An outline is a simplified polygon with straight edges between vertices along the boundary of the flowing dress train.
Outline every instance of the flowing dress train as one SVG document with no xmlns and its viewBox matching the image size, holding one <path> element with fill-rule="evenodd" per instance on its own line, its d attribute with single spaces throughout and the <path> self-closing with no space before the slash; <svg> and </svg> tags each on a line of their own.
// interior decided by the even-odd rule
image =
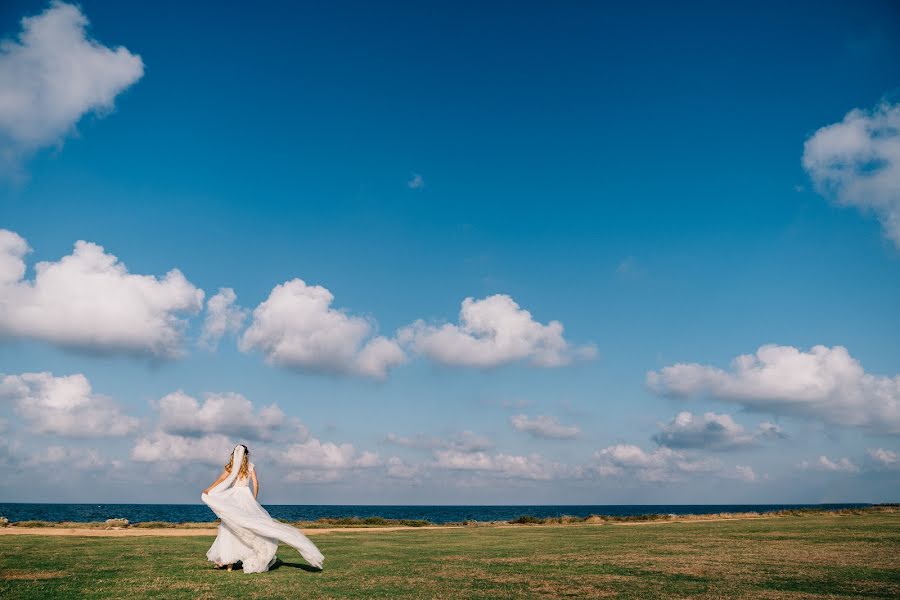
<svg viewBox="0 0 900 600">
<path fill-rule="evenodd" d="M 208 493 L 201 494 L 201 498 L 221 520 L 217 537 L 207 553 L 207 559 L 220 565 L 242 562 L 244 573 L 265 572 L 274 564 L 279 541 L 294 547 L 310 565 L 322 569 L 324 557 L 315 545 L 295 527 L 273 520 L 269 514 L 256 500 L 250 490 L 248 478 L 229 477 L 232 483 L 223 488 L 221 483 Z M 240 461 L 235 459 L 232 471 L 237 471 Z M 254 469 L 251 463 L 248 468 Z"/>
</svg>

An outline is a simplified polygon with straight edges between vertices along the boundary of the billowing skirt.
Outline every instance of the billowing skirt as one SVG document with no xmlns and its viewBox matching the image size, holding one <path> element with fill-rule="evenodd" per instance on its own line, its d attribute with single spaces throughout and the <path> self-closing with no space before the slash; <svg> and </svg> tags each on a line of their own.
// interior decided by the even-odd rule
<svg viewBox="0 0 900 600">
<path fill-rule="evenodd" d="M 324 557 L 315 545 L 295 527 L 273 520 L 269 514 L 256 500 L 248 487 L 238 486 L 212 494 L 203 494 L 201 498 L 221 520 L 217 537 L 207 553 L 207 559 L 220 565 L 242 562 L 244 573 L 255 573 L 267 571 L 275 562 L 278 543 L 283 542 L 295 548 L 307 562 L 318 568 L 322 568 Z"/>
</svg>

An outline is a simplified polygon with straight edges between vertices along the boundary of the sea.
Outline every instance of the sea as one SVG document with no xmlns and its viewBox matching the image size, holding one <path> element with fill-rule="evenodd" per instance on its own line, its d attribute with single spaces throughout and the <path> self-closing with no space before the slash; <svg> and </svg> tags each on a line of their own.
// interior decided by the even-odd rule
<svg viewBox="0 0 900 600">
<path fill-rule="evenodd" d="M 483 521 L 509 521 L 524 515 L 539 517 L 557 517 L 565 515 L 583 517 L 592 515 L 631 516 L 654 514 L 709 514 L 729 512 L 769 512 L 802 508 L 825 509 L 860 508 L 872 505 L 864 503 L 846 504 L 711 504 L 689 505 L 290 505 L 268 504 L 264 506 L 273 517 L 294 521 L 310 521 L 322 518 L 364 517 L 381 517 L 389 519 L 420 519 L 439 524 L 470 520 Z M 217 519 L 205 504 L 77 504 L 55 503 L 0 503 L 0 517 L 5 517 L 12 522 L 29 520 L 87 522 L 103 521 L 110 518 L 125 518 L 131 523 L 158 521 L 175 523 L 188 522 L 209 522 Z"/>
</svg>

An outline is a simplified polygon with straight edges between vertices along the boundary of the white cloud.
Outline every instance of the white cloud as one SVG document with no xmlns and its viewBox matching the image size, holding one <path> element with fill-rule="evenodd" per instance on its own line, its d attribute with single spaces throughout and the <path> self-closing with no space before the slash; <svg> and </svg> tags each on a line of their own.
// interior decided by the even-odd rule
<svg viewBox="0 0 900 600">
<path fill-rule="evenodd" d="M 0 43 L 0 161 L 15 170 L 23 159 L 40 148 L 59 144 L 85 114 L 92 112 L 101 114 L 110 112 L 118 95 L 143 76 L 143 64 L 141 58 L 123 47 L 109 48 L 91 39 L 86 33 L 87 19 L 77 6 L 55 1 L 40 15 L 22 18 L 22 29 L 17 40 L 8 39 Z"/>
<path fill-rule="evenodd" d="M 562 476 L 568 472 L 567 468 L 563 465 L 549 461 L 538 454 L 525 455 L 489 454 L 485 452 L 465 452 L 453 449 L 435 451 L 434 467 L 441 469 L 468 471 L 475 471 L 502 478 L 515 479 L 548 480 Z"/>
<path fill-rule="evenodd" d="M 527 408 L 533 405 L 535 403 L 533 401 L 524 399 L 518 399 L 516 400 L 503 400 L 500 402 L 500 406 L 505 409 L 520 410 Z"/>
<path fill-rule="evenodd" d="M 755 482 L 758 478 L 758 477 L 752 467 L 743 465 L 736 465 L 734 471 L 731 475 L 734 478 L 739 479 L 743 481 L 750 482 Z"/>
<path fill-rule="evenodd" d="M 539 367 L 559 367 L 570 363 L 577 358 L 594 358 L 597 350 L 591 345 L 574 348 L 563 338 L 563 325 L 557 321 L 551 321 L 546 325 L 537 322 L 508 295 L 497 294 L 478 301 L 468 297 L 463 301 L 459 318 L 460 324 L 429 325 L 420 319 L 398 333 L 398 338 L 417 352 L 445 365 L 490 368 L 526 359 L 531 365 Z"/>
<path fill-rule="evenodd" d="M 185 324 L 180 314 L 198 312 L 202 306 L 203 292 L 187 281 L 180 271 L 173 269 L 162 279 L 147 275 L 130 274 L 125 266 L 100 246 L 84 241 L 76 242 L 73 253 L 55 262 L 41 262 L 36 265 L 34 281 L 24 280 L 25 266 L 23 258 L 29 249 L 24 240 L 13 232 L 0 229 L 0 335 L 38 339 L 65 347 L 100 352 L 120 352 L 170 358 L 180 355 Z"/>
<path fill-rule="evenodd" d="M 235 304 L 236 300 L 236 293 L 230 288 L 220 288 L 218 292 L 207 301 L 205 318 L 200 340 L 201 345 L 213 350 L 218 346 L 220 340 L 226 333 L 237 334 L 240 330 L 247 315 L 247 310 Z"/>
<path fill-rule="evenodd" d="M 202 403 L 181 391 L 176 391 L 160 399 L 158 404 L 160 429 L 167 433 L 192 436 L 216 433 L 254 440 L 269 440 L 275 432 L 285 424 L 285 415 L 277 405 L 272 404 L 254 413 L 253 404 L 242 395 L 235 393 L 206 394 L 205 399 Z"/>
<path fill-rule="evenodd" d="M 669 424 L 660 424 L 661 431 L 653 436 L 653 441 L 660 445 L 676 449 L 693 449 L 730 450 L 753 445 L 759 439 L 769 439 L 782 437 L 781 430 L 778 426 L 771 423 L 761 423 L 756 435 L 749 433 L 729 415 L 710 412 L 698 416 L 686 411 L 679 413 Z"/>
<path fill-rule="evenodd" d="M 803 469 L 833 472 L 839 472 L 856 473 L 860 471 L 859 467 L 852 462 L 847 458 L 842 458 L 836 461 L 834 461 L 823 455 L 815 461 L 811 463 L 807 461 L 802 461 L 799 468 Z"/>
<path fill-rule="evenodd" d="M 763 440 L 786 439 L 788 436 L 779 425 L 767 421 L 759 424 L 756 436 L 759 439 Z"/>
<path fill-rule="evenodd" d="M 445 442 L 439 438 L 422 434 L 417 434 L 413 436 L 402 436 L 390 431 L 385 438 L 385 442 L 398 445 L 399 446 L 417 449 L 432 449 L 442 447 Z"/>
<path fill-rule="evenodd" d="M 577 437 L 581 430 L 576 426 L 567 426 L 560 424 L 558 420 L 554 417 L 542 415 L 532 418 L 524 414 L 518 414 L 510 417 L 510 421 L 514 429 L 522 432 L 526 432 L 537 438 L 556 439 L 573 439 Z"/>
<path fill-rule="evenodd" d="M 407 182 L 407 186 L 411 189 L 415 190 L 422 189 L 425 185 L 423 177 L 419 174 L 413 173 L 409 180 Z"/>
<path fill-rule="evenodd" d="M 647 482 L 667 482 L 680 480 L 689 474 L 715 471 L 720 467 L 717 461 L 692 456 L 680 451 L 665 447 L 658 448 L 650 453 L 633 444 L 617 444 L 595 452 L 592 470 L 602 476 L 613 476 L 633 478 Z"/>
<path fill-rule="evenodd" d="M 629 256 L 620 261 L 616 269 L 616 273 L 621 276 L 626 277 L 638 278 L 645 274 L 645 269 L 636 258 L 632 256 Z"/>
<path fill-rule="evenodd" d="M 386 476 L 397 479 L 412 479 L 418 476 L 420 472 L 420 466 L 408 464 L 398 457 L 394 456 L 389 459 L 386 464 Z"/>
<path fill-rule="evenodd" d="M 345 480 L 350 474 L 359 473 L 361 469 L 370 469 L 384 465 L 377 453 L 368 451 L 358 452 L 353 445 L 348 443 L 338 444 L 331 442 L 323 442 L 315 438 L 310 438 L 304 442 L 292 445 L 281 451 L 275 450 L 270 453 L 276 462 L 283 467 L 290 469 L 284 480 L 291 482 L 320 483 L 330 483 Z"/>
<path fill-rule="evenodd" d="M 348 471 L 340 470 L 299 469 L 289 472 L 284 477 L 284 481 L 291 483 L 315 483 L 319 484 L 328 483 L 332 483 L 344 480 Z"/>
<path fill-rule="evenodd" d="M 235 442 L 224 435 L 214 434 L 195 437 L 168 434 L 162 431 L 155 431 L 138 439 L 132 450 L 131 456 L 134 461 L 167 464 L 176 468 L 188 463 L 198 462 L 209 465 L 217 465 L 223 467 L 227 463 Z"/>
<path fill-rule="evenodd" d="M 367 451 L 359 453 L 351 443 L 336 444 L 332 442 L 324 442 L 315 438 L 310 438 L 304 442 L 289 445 L 283 450 L 274 450 L 273 455 L 278 463 L 284 466 L 300 469 L 325 470 L 342 470 L 374 467 L 380 465 L 381 461 L 377 454 Z"/>
<path fill-rule="evenodd" d="M 122 467 L 122 462 L 118 460 L 110 460 L 101 455 L 96 449 L 82 449 L 53 445 L 46 448 L 43 453 L 31 456 L 25 463 L 28 467 L 53 466 L 84 471 L 96 471 Z"/>
<path fill-rule="evenodd" d="M 844 347 L 815 346 L 808 353 L 789 346 L 766 345 L 758 349 L 755 355 L 742 355 L 733 360 L 731 372 L 699 364 L 677 364 L 647 374 L 647 385 L 657 393 L 676 397 L 709 396 L 719 400 L 735 402 L 748 409 L 818 419 L 831 424 L 865 427 L 892 434 L 900 434 L 900 376 L 889 377 L 867 374 L 857 360 L 853 359 Z"/>
<path fill-rule="evenodd" d="M 372 337 L 374 326 L 364 318 L 347 315 L 344 311 L 332 308 L 333 295 L 325 287 L 308 285 L 300 279 L 294 279 L 274 288 L 268 298 L 253 311 L 252 323 L 240 339 L 240 349 L 245 352 L 257 350 L 263 353 L 269 363 L 279 366 L 319 373 L 356 375 L 384 379 L 389 369 L 406 361 L 404 353 L 397 343 L 382 336 Z"/>
<path fill-rule="evenodd" d="M 387 435 L 385 441 L 399 446 L 423 450 L 449 449 L 463 453 L 484 451 L 492 449 L 494 445 L 492 441 L 485 436 L 466 430 L 453 435 L 447 439 L 424 435 L 420 433 L 413 436 L 401 436 L 392 432 Z"/>
<path fill-rule="evenodd" d="M 879 467 L 896 468 L 900 467 L 900 457 L 896 452 L 881 448 L 875 449 L 868 449 L 867 453 L 870 459 L 876 463 Z"/>
<path fill-rule="evenodd" d="M 88 379 L 82 374 L 57 377 L 48 372 L 4 376 L 0 382 L 0 397 L 12 400 L 16 413 L 29 422 L 33 432 L 83 438 L 127 435 L 138 427 L 138 419 L 122 414 L 118 405 L 109 398 L 93 393 Z"/>
<path fill-rule="evenodd" d="M 884 102 L 871 111 L 856 109 L 849 112 L 842 121 L 819 129 L 804 144 L 803 165 L 819 192 L 845 206 L 854 206 L 862 210 L 874 212 L 880 220 L 887 236 L 900 248 L 900 105 Z"/>
<path fill-rule="evenodd" d="M 466 430 L 451 437 L 443 447 L 462 452 L 476 452 L 489 450 L 494 447 L 494 443 L 486 436 Z"/>
</svg>

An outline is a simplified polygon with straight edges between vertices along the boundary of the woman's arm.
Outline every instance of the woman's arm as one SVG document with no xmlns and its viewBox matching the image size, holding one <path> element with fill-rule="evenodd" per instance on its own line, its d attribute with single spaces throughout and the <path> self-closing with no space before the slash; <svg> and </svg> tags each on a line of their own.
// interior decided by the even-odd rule
<svg viewBox="0 0 900 600">
<path fill-rule="evenodd" d="M 207 488 L 203 492 L 204 494 L 208 494 L 210 490 L 223 481 L 228 477 L 229 473 L 223 470 L 223 471 L 216 481 L 214 482 Z"/>
<path fill-rule="evenodd" d="M 255 469 L 252 469 L 250 472 L 252 483 L 253 484 L 254 498 L 258 496 L 259 489 L 259 485 Z"/>
</svg>

